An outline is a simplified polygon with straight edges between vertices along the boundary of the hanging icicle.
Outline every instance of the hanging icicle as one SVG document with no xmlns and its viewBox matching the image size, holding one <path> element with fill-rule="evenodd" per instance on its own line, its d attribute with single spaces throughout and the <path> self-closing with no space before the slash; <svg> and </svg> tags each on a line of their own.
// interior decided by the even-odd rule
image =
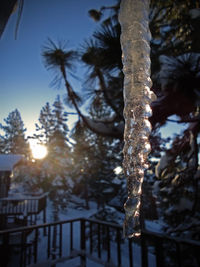
<svg viewBox="0 0 200 267">
<path fill-rule="evenodd" d="M 148 118 L 151 114 L 150 104 L 152 100 L 152 93 L 150 90 L 151 85 L 150 72 L 150 47 L 149 42 L 151 37 L 148 24 L 149 6 L 149 0 L 121 0 L 120 13 L 119 17 L 122 31 L 121 38 L 123 70 L 125 76 L 124 81 L 124 102 L 125 106 L 124 110 L 125 126 L 124 139 L 125 143 L 124 148 L 124 170 L 127 180 L 128 198 L 124 206 L 125 210 L 124 235 L 127 237 L 132 237 L 140 234 L 140 201 L 142 184 L 144 176 L 144 172 L 147 167 L 147 158 L 150 148 L 148 137 L 151 131 L 151 126 Z"/>
</svg>

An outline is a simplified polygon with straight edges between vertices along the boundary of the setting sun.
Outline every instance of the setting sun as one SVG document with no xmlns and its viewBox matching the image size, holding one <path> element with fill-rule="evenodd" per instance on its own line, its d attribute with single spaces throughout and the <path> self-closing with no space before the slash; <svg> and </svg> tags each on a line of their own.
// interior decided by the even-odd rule
<svg viewBox="0 0 200 267">
<path fill-rule="evenodd" d="M 30 148 L 31 146 L 32 155 L 34 159 L 40 159 L 44 158 L 47 154 L 47 148 L 43 145 L 42 145 L 36 143 L 32 143 L 31 141 Z"/>
</svg>

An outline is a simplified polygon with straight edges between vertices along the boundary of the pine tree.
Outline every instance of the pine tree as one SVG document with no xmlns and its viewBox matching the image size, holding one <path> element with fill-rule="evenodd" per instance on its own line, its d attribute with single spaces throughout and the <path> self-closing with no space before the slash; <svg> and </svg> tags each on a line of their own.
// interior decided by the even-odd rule
<svg viewBox="0 0 200 267">
<path fill-rule="evenodd" d="M 49 144 L 53 144 L 57 146 L 57 147 L 64 148 L 68 147 L 69 140 L 68 137 L 68 133 L 69 131 L 67 123 L 68 119 L 68 116 L 66 112 L 64 112 L 64 108 L 59 96 L 58 95 L 53 105 L 54 108 L 52 112 L 53 118 L 52 122 L 53 124 L 53 129 L 49 138 Z"/>
<path fill-rule="evenodd" d="M 75 187 L 73 192 L 78 194 L 85 199 L 85 206 L 88 207 L 89 199 L 93 199 L 97 202 L 98 208 L 103 207 L 108 204 L 111 199 L 119 193 L 119 186 L 113 182 L 115 177 L 114 171 L 115 167 L 119 166 L 121 162 L 121 155 L 116 153 L 118 149 L 116 150 L 117 145 L 113 141 L 112 139 L 108 139 L 101 136 L 98 136 L 90 131 L 85 127 L 79 123 L 78 123 L 73 130 L 72 137 L 75 143 L 73 147 L 72 157 L 73 161 L 73 169 L 72 174 L 74 181 Z"/>
<path fill-rule="evenodd" d="M 198 146 L 196 138 L 192 133 L 186 130 L 183 136 L 177 135 L 172 144 L 170 149 L 166 150 L 165 154 L 161 158 L 158 164 L 157 164 L 155 173 L 157 180 L 154 185 L 155 190 L 157 195 L 157 199 L 159 211 L 161 217 L 165 223 L 166 228 L 168 232 L 173 232 L 176 234 L 199 240 L 199 225 L 200 213 L 199 196 L 198 192 L 200 177 L 198 167 Z"/>
<path fill-rule="evenodd" d="M 57 139 L 56 143 L 59 143 L 58 139 L 59 141 L 60 139 L 60 147 L 65 144 L 69 142 L 68 136 L 68 132 L 69 130 L 67 124 L 68 119 L 67 116 L 68 116 L 66 112 L 64 112 L 64 108 L 59 96 L 57 96 L 57 97 L 53 104 L 53 110 L 48 101 L 45 105 L 40 112 L 39 121 L 40 122 L 35 124 L 36 128 L 36 130 L 38 133 L 34 135 L 34 138 L 39 139 L 41 143 L 43 143 L 49 146 L 51 142 L 52 143 L 54 139 Z M 62 138 L 63 144 L 61 141 Z"/>
<path fill-rule="evenodd" d="M 2 152 L 8 154 L 10 153 L 15 154 L 21 154 L 26 156 L 30 156 L 30 150 L 29 145 L 25 136 L 26 128 L 24 128 L 24 124 L 21 117 L 20 113 L 16 108 L 15 110 L 9 113 L 8 117 L 4 120 L 5 124 L 0 124 L 0 128 L 4 133 L 2 137 L 1 135 L 1 142 Z"/>
<path fill-rule="evenodd" d="M 53 116 L 51 108 L 49 103 L 47 102 L 44 107 L 43 106 L 40 112 L 39 119 L 38 119 L 39 121 L 40 122 L 35 124 L 36 128 L 36 132 L 38 132 L 38 134 L 36 134 L 35 133 L 34 138 L 38 139 L 42 142 L 46 144 L 49 142 L 49 138 L 54 128 L 53 120 Z"/>
<path fill-rule="evenodd" d="M 49 150 L 49 156 L 52 155 L 56 156 L 65 157 L 66 153 L 69 152 L 69 148 L 68 143 L 69 141 L 68 136 L 69 128 L 68 130 L 67 120 L 68 122 L 67 114 L 68 113 L 64 112 L 64 108 L 59 96 L 57 96 L 57 97 L 53 104 L 52 117 L 51 123 L 52 125 L 51 129 L 49 133 L 47 145 Z"/>
<path fill-rule="evenodd" d="M 119 187 L 121 185 L 113 183 L 116 176 L 114 170 L 117 166 L 121 164 L 121 156 L 119 153 L 117 156 L 115 149 L 120 144 L 115 144 L 112 139 L 105 138 L 101 136 L 96 136 L 96 134 L 93 138 L 92 151 L 93 149 L 93 156 L 92 165 L 96 164 L 90 186 L 91 188 L 91 197 L 98 201 L 98 206 L 105 207 L 105 205 L 109 203 L 114 197 L 119 196 L 120 192 Z M 119 205 L 121 204 L 123 203 L 119 203 Z"/>
<path fill-rule="evenodd" d="M 59 207 L 64 205 L 65 201 L 69 196 L 68 192 L 69 193 L 71 189 L 71 180 L 69 176 L 69 171 L 71 162 L 70 157 L 70 149 L 68 135 L 69 130 L 67 123 L 68 120 L 66 111 L 64 113 L 64 108 L 59 96 L 58 95 L 52 106 L 48 103 L 43 107 L 40 113 L 39 122 L 36 127 L 38 133 L 34 136 L 47 146 L 48 152 L 46 158 L 42 160 L 40 173 L 41 179 L 41 184 L 46 188 L 45 190 L 51 191 L 51 196 L 54 202 Z"/>
<path fill-rule="evenodd" d="M 80 120 L 76 125 L 76 126 L 72 131 L 71 136 L 74 142 L 72 154 L 72 164 L 71 174 L 74 184 L 73 192 L 78 195 L 84 198 L 85 200 L 85 207 L 89 209 L 89 186 L 90 182 L 95 166 L 92 168 L 90 160 L 93 155 L 92 154 L 91 149 L 88 138 L 87 137 L 87 129 L 81 125 Z"/>
<path fill-rule="evenodd" d="M 4 146 L 5 142 L 4 137 L 0 135 L 0 153 L 3 154 L 4 152 Z"/>
</svg>

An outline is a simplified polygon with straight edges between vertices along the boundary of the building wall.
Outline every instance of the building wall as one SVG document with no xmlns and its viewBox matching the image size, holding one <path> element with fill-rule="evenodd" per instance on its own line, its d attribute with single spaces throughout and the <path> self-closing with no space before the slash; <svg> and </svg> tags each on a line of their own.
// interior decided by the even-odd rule
<svg viewBox="0 0 200 267">
<path fill-rule="evenodd" d="M 0 171 L 0 198 L 3 198 L 8 196 L 8 192 L 10 187 L 10 178 L 11 172 L 9 171 Z"/>
</svg>

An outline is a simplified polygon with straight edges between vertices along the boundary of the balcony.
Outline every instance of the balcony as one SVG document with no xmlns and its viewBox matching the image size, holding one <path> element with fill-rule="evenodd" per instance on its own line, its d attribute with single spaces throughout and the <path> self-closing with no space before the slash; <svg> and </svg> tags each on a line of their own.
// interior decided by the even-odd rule
<svg viewBox="0 0 200 267">
<path fill-rule="evenodd" d="M 31 267 L 58 266 L 107 266 L 118 267 L 116 266 L 132 267 L 136 266 L 141 267 L 163 267 L 173 266 L 184 267 L 188 266 L 193 267 L 200 266 L 200 242 L 189 240 L 185 240 L 178 238 L 173 238 L 166 235 L 147 231 L 142 231 L 141 238 L 124 239 L 121 226 L 100 221 L 82 218 L 78 218 L 71 220 L 63 221 L 9 230 L 0 231 L 0 242 L 1 266 L 4 267 L 18 266 L 23 267 L 27 266 Z"/>
<path fill-rule="evenodd" d="M 47 194 L 46 193 L 39 196 L 30 197 L 10 198 L 0 198 L 0 225 L 1 229 L 16 227 L 21 224 L 21 226 L 29 224 L 28 223 L 28 222 L 31 224 L 35 224 L 37 220 L 37 214 L 39 214 L 42 210 L 43 212 L 43 222 L 46 222 L 46 208 Z"/>
</svg>

